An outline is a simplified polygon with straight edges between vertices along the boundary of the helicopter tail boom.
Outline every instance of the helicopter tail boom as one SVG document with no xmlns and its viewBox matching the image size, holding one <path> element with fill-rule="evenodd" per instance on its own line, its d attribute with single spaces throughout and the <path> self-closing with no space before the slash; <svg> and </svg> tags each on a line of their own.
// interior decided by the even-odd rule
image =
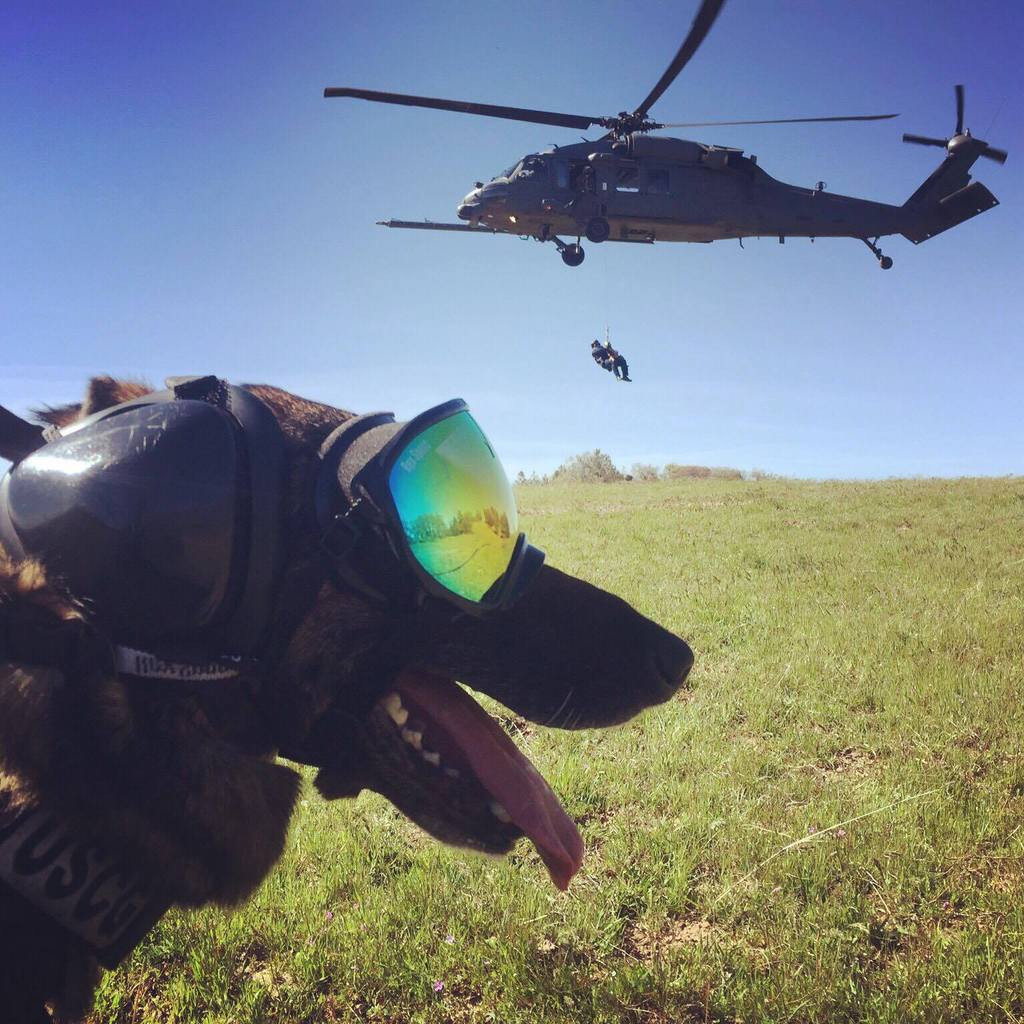
<svg viewBox="0 0 1024 1024">
<path fill-rule="evenodd" d="M 976 181 L 927 206 L 903 207 L 913 216 L 910 224 L 902 232 L 903 236 L 915 244 L 921 243 L 998 205 L 998 201 L 982 183 Z"/>
<path fill-rule="evenodd" d="M 904 133 L 903 142 L 946 149 L 946 157 L 902 207 L 907 227 L 901 233 L 916 245 L 998 205 L 998 201 L 984 185 L 971 179 L 970 169 L 981 156 L 1001 164 L 1007 160 L 1007 153 L 974 136 L 964 126 L 964 86 L 955 85 L 956 123 L 953 135 L 948 138 L 936 138 Z"/>
</svg>

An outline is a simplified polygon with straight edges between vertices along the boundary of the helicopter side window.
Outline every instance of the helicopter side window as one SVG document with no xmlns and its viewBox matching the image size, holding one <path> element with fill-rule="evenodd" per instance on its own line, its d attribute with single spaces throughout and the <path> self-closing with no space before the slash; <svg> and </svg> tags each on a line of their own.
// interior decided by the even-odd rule
<svg viewBox="0 0 1024 1024">
<path fill-rule="evenodd" d="M 651 195 L 666 195 L 670 194 L 670 183 L 669 170 L 666 168 L 649 168 L 647 174 L 647 193 Z"/>
<path fill-rule="evenodd" d="M 639 170 L 637 164 L 620 164 L 616 172 L 616 183 L 615 187 L 617 192 L 639 192 Z"/>
<path fill-rule="evenodd" d="M 554 180 L 555 187 L 562 189 L 568 189 L 570 186 L 569 166 L 567 160 L 553 160 Z"/>
</svg>

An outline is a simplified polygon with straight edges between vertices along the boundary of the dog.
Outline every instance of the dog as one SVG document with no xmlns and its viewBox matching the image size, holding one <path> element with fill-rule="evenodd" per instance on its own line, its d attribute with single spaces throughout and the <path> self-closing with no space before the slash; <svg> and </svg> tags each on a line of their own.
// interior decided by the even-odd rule
<svg viewBox="0 0 1024 1024">
<path fill-rule="evenodd" d="M 284 480 L 281 569 L 268 630 L 256 659 L 214 683 L 136 679 L 117 671 L 99 609 L 68 588 L 46 565 L 0 553 L 0 1019 L 9 1023 L 76 1020 L 88 1012 L 102 966 L 114 966 L 169 907 L 238 904 L 259 885 L 281 853 L 301 778 L 284 760 L 317 766 L 316 789 L 329 800 L 375 790 L 439 841 L 498 855 L 529 833 L 557 885 L 566 886 L 583 855 L 578 833 L 539 775 L 456 680 L 484 693 L 533 723 L 566 729 L 615 725 L 671 697 L 685 681 L 694 660 L 688 645 L 611 594 L 545 564 L 514 606 L 483 617 L 459 614 L 430 597 L 412 611 L 378 602 L 324 570 L 324 551 L 311 505 L 308 482 L 323 440 L 354 414 L 263 385 L 243 389 L 270 410 L 283 435 Z M 37 417 L 54 429 L 149 393 L 147 385 L 96 376 L 81 404 L 45 409 Z M 494 799 L 493 760 L 506 761 L 524 805 L 512 815 Z M 23 450 L 0 430 L 0 455 L 14 461 Z M 118 566 L 104 566 L 116 585 Z"/>
</svg>

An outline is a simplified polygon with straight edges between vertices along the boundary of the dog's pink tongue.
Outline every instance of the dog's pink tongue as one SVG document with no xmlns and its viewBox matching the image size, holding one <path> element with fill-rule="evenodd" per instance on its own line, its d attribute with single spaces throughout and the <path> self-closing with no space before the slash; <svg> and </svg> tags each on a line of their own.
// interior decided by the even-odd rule
<svg viewBox="0 0 1024 1024">
<path fill-rule="evenodd" d="M 482 785 L 508 812 L 513 823 L 530 838 L 544 862 L 554 883 L 564 891 L 582 863 L 584 848 L 579 832 L 546 781 L 489 714 L 456 684 L 445 678 L 424 672 L 405 670 L 396 681 L 396 689 L 421 707 L 460 749 Z"/>
</svg>

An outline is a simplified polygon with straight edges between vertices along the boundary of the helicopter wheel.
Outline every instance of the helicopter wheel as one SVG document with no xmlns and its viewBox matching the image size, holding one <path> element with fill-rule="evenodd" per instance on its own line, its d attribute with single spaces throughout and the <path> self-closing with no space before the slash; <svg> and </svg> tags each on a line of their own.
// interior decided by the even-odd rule
<svg viewBox="0 0 1024 1024">
<path fill-rule="evenodd" d="M 561 257 L 566 266 L 575 267 L 581 265 L 585 257 L 585 253 L 582 247 L 577 244 L 572 244 L 564 247 L 561 251 Z"/>
<path fill-rule="evenodd" d="M 602 217 L 595 217 L 589 221 L 585 231 L 585 234 L 588 240 L 596 244 L 606 241 L 609 238 L 611 230 L 608 221 Z"/>
<path fill-rule="evenodd" d="M 890 269 L 893 265 L 893 259 L 888 256 L 882 256 L 879 260 L 879 264 L 882 270 L 886 270 Z"/>
</svg>

